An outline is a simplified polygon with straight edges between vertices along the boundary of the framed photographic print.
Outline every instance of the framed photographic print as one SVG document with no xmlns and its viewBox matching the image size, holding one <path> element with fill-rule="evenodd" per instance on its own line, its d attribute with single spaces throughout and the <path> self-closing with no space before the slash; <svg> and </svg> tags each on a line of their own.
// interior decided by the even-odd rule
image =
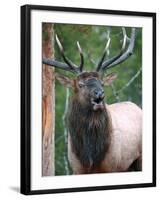
<svg viewBox="0 0 160 200">
<path fill-rule="evenodd" d="M 126 11 L 102 10 L 85 8 L 54 7 L 50 6 L 24 5 L 21 9 L 21 194 L 35 194 L 116 189 L 146 187 L 156 186 L 156 13 Z"/>
</svg>

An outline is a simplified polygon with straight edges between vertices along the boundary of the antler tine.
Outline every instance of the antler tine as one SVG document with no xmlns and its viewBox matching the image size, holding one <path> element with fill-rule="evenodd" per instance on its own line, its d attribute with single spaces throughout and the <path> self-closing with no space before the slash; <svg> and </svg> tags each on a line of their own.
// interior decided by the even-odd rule
<svg viewBox="0 0 160 200">
<path fill-rule="evenodd" d="M 79 42 L 77 42 L 78 49 L 80 53 L 81 61 L 80 65 L 79 67 L 74 64 L 65 56 L 63 47 L 57 35 L 56 36 L 56 41 L 59 48 L 61 54 L 65 63 L 60 62 L 58 61 L 45 58 L 43 58 L 43 64 L 45 64 L 56 67 L 63 70 L 70 71 L 70 72 L 78 74 L 82 72 L 84 63 L 84 59 L 82 50 L 80 46 Z"/>
<path fill-rule="evenodd" d="M 126 51 L 124 52 L 126 44 L 127 38 L 126 32 L 125 28 L 122 28 L 123 36 L 124 34 L 122 47 L 120 53 L 116 56 L 103 63 L 101 69 L 103 70 L 108 69 L 123 62 L 125 60 L 134 53 L 133 52 L 135 42 L 136 28 L 132 28 L 130 42 Z"/>
<path fill-rule="evenodd" d="M 126 45 L 127 39 L 126 29 L 123 27 L 122 26 L 123 39 L 122 50 L 124 50 Z"/>
<path fill-rule="evenodd" d="M 74 73 L 76 73 L 78 72 L 74 70 L 69 67 L 68 64 L 63 63 L 55 60 L 44 58 L 42 60 L 43 65 L 44 64 L 49 65 L 60 69 Z"/>
<path fill-rule="evenodd" d="M 83 70 L 84 62 L 84 58 L 83 53 L 81 47 L 79 43 L 79 41 L 77 41 L 77 45 L 80 55 L 81 60 L 79 68 L 79 71 L 82 72 Z"/>
<path fill-rule="evenodd" d="M 136 32 L 136 28 L 132 28 L 131 37 L 130 38 L 130 42 L 128 47 L 124 54 L 119 57 L 120 58 L 116 60 L 110 64 L 107 68 L 110 68 L 123 62 L 124 61 L 133 54 L 133 51 L 135 43 Z"/>
<path fill-rule="evenodd" d="M 96 71 L 99 71 L 106 56 L 107 52 L 108 51 L 111 39 L 109 38 L 106 44 L 102 57 L 99 62 L 97 66 Z"/>
<path fill-rule="evenodd" d="M 77 71 L 77 68 L 79 68 L 75 65 L 65 56 L 63 47 L 56 33 L 56 41 L 62 56 L 64 61 L 65 61 L 65 64 L 66 62 L 68 66 L 73 70 Z"/>
<path fill-rule="evenodd" d="M 108 60 L 104 61 L 99 68 L 98 71 L 100 70 L 104 70 L 107 69 L 110 64 L 111 64 L 120 57 L 121 57 L 121 56 L 123 53 L 125 49 L 126 45 L 127 37 L 125 28 L 123 26 L 122 30 L 123 34 L 123 41 L 120 53 L 117 55 L 113 57 Z"/>
</svg>

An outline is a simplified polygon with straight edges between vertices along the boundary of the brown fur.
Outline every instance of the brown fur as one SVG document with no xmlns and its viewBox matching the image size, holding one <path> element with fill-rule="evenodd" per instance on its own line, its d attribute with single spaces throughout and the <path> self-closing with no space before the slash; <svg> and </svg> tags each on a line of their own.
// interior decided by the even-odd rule
<svg viewBox="0 0 160 200">
<path fill-rule="evenodd" d="M 85 173 L 95 171 L 100 165 L 104 158 L 109 147 L 110 141 L 111 127 L 111 123 L 107 111 L 104 105 L 104 110 L 102 111 L 94 112 L 90 106 L 88 105 L 81 104 L 78 99 L 75 97 L 71 100 L 70 104 L 68 116 L 68 127 L 71 138 L 71 143 L 73 151 L 81 163 L 84 169 Z"/>
</svg>

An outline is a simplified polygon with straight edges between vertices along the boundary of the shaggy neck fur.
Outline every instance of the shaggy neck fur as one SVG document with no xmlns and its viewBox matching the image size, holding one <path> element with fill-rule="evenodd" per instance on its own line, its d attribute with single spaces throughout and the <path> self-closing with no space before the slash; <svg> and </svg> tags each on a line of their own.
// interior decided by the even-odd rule
<svg viewBox="0 0 160 200">
<path fill-rule="evenodd" d="M 68 127 L 71 138 L 71 142 L 73 151 L 81 163 L 83 167 L 87 168 L 88 169 L 93 169 L 99 166 L 103 160 L 108 150 L 110 142 L 111 123 L 109 115 L 104 104 L 104 110 L 93 111 L 93 109 L 91 105 L 85 105 L 80 103 L 77 99 L 78 98 L 72 98 L 69 109 L 68 116 Z"/>
</svg>

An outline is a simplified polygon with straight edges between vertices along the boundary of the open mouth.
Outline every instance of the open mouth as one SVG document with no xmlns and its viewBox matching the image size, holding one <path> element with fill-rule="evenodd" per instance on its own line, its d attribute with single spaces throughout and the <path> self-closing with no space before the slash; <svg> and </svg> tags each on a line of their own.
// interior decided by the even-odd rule
<svg viewBox="0 0 160 200">
<path fill-rule="evenodd" d="M 101 98 L 97 98 L 99 99 L 91 99 L 91 102 L 93 106 L 93 110 L 95 110 L 95 111 L 99 109 L 103 109 L 103 99 Z"/>
</svg>

